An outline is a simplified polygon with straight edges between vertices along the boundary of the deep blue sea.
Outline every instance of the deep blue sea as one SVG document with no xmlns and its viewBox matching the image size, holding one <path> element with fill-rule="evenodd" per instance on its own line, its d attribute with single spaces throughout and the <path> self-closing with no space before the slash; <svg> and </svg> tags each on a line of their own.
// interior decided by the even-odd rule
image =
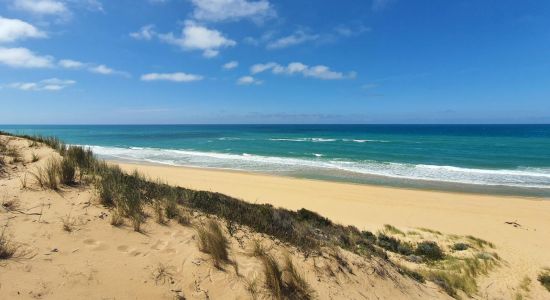
<svg viewBox="0 0 550 300">
<path fill-rule="evenodd" d="M 98 156 L 108 159 L 154 163 L 178 166 L 186 166 L 241 170 L 307 178 L 419 188 L 550 197 L 550 125 L 116 125 L 78 125 L 72 126 L 0 125 L 0 130 L 16 133 L 54 135 L 71 144 L 90 146 Z"/>
</svg>

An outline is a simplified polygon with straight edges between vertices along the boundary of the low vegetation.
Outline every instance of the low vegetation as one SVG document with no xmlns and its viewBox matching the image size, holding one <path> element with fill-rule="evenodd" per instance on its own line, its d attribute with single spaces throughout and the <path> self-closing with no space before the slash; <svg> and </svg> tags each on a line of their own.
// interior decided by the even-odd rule
<svg viewBox="0 0 550 300">
<path fill-rule="evenodd" d="M 548 268 L 544 270 L 540 273 L 537 279 L 550 293 L 550 268 Z"/>
<path fill-rule="evenodd" d="M 262 261 L 265 284 L 266 289 L 274 299 L 314 299 L 314 292 L 307 282 L 294 265 L 289 255 L 285 255 L 283 266 L 276 260 L 274 256 L 269 253 L 256 241 L 253 252 L 251 253 Z"/>
<path fill-rule="evenodd" d="M 199 250 L 203 252 L 208 253 L 212 256 L 214 262 L 214 266 L 221 269 L 223 264 L 229 261 L 229 242 L 224 235 L 220 226 L 216 221 L 211 220 L 205 225 L 199 226 L 196 228 L 198 236 L 198 242 Z"/>
<path fill-rule="evenodd" d="M 31 251 L 27 249 L 21 244 L 14 242 L 7 232 L 8 224 L 5 224 L 2 228 L 0 232 L 0 261 L 4 260 L 13 259 L 19 259 L 30 258 L 33 256 Z"/>
</svg>

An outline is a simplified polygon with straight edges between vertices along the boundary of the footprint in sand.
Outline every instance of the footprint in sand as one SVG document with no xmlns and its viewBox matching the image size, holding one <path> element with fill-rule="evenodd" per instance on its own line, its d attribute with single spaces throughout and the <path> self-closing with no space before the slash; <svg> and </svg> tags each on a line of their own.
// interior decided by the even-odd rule
<svg viewBox="0 0 550 300">
<path fill-rule="evenodd" d="M 100 251 L 107 250 L 108 248 L 108 247 L 105 243 L 101 241 L 97 241 L 93 239 L 86 239 L 82 242 L 85 244 L 90 247 L 93 251 Z"/>
<path fill-rule="evenodd" d="M 128 252 L 129 246 L 125 245 L 121 245 L 117 247 L 117 250 L 121 252 Z"/>
</svg>

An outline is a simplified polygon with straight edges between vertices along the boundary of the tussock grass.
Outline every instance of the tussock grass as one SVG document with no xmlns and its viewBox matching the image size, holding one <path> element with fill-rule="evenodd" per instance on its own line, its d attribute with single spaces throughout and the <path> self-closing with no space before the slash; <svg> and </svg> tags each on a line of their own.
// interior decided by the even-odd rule
<svg viewBox="0 0 550 300">
<path fill-rule="evenodd" d="M 485 275 L 495 267 L 499 265 L 500 258 L 494 253 L 481 252 L 469 257 L 464 258 L 448 257 L 445 259 L 434 263 L 433 268 L 421 272 L 424 276 L 438 285 L 447 293 L 453 297 L 458 297 L 458 291 L 461 291 L 470 296 L 478 292 L 478 288 L 476 278 L 481 275 Z"/>
<path fill-rule="evenodd" d="M 292 299 L 312 299 L 314 295 L 313 291 L 301 273 L 295 267 L 290 256 L 286 254 L 285 259 L 285 267 L 283 275 L 283 282 L 285 283 L 284 290 L 287 298 Z"/>
<path fill-rule="evenodd" d="M 478 247 L 482 249 L 486 247 L 493 248 L 495 248 L 494 244 L 485 240 L 469 235 L 465 237 L 467 238 L 467 239 Z"/>
<path fill-rule="evenodd" d="M 165 225 L 167 221 L 166 221 L 165 217 L 165 213 L 163 205 L 163 202 L 160 200 L 154 200 L 152 204 L 153 209 L 154 213 L 155 220 L 158 224 Z"/>
<path fill-rule="evenodd" d="M 274 299 L 314 299 L 314 292 L 310 286 L 294 265 L 290 256 L 286 255 L 284 259 L 284 264 L 282 267 L 279 263 L 271 254 L 265 252 L 258 257 L 262 260 L 265 285 L 266 288 Z"/>
<path fill-rule="evenodd" d="M 427 228 L 420 227 L 416 229 L 418 229 L 418 230 L 434 234 L 435 235 L 441 235 L 443 234 L 439 231 Z"/>
<path fill-rule="evenodd" d="M 224 235 L 220 226 L 217 221 L 210 220 L 207 224 L 203 226 L 199 226 L 196 228 L 198 236 L 198 246 L 200 251 L 210 254 L 213 259 L 214 266 L 221 269 L 222 264 L 229 261 L 229 242 Z"/>
<path fill-rule="evenodd" d="M 6 226 L 5 225 L 0 233 L 0 260 L 3 260 L 11 258 L 15 255 L 18 250 L 18 246 L 9 238 L 6 232 Z"/>
<path fill-rule="evenodd" d="M 190 226 L 191 224 L 191 215 L 187 210 L 183 209 L 179 209 L 178 211 L 178 215 L 176 216 L 176 220 L 178 223 L 179 224 L 183 226 Z"/>
<path fill-rule="evenodd" d="M 57 175 L 61 184 L 68 185 L 72 185 L 76 182 L 75 181 L 76 168 L 73 161 L 69 159 L 65 158 L 61 160 L 56 162 L 57 164 L 56 170 L 58 174 Z"/>
<path fill-rule="evenodd" d="M 384 231 L 388 233 L 393 234 L 405 236 L 405 233 L 394 226 L 393 226 L 389 224 L 385 224 L 384 227 Z"/>
<path fill-rule="evenodd" d="M 114 211 L 111 215 L 110 223 L 112 226 L 119 227 L 123 225 L 124 223 L 124 219 L 118 211 Z"/>
<path fill-rule="evenodd" d="M 14 242 L 7 232 L 8 224 L 6 223 L 0 232 L 0 260 L 17 259 L 30 258 L 33 256 L 31 250 L 24 248 L 21 244 Z"/>
<path fill-rule="evenodd" d="M 547 268 L 541 272 L 537 278 L 537 279 L 541 284 L 543 286 L 550 292 L 550 269 Z"/>
<path fill-rule="evenodd" d="M 21 152 L 17 147 L 8 145 L 5 149 L 4 152 L 5 155 L 11 157 L 12 159 L 12 163 L 16 163 L 23 162 L 23 158 Z"/>
<path fill-rule="evenodd" d="M 37 184 L 42 188 L 54 190 L 58 190 L 59 180 L 58 182 L 59 166 L 59 160 L 50 158 L 44 167 L 36 167 L 35 172 L 31 172 L 31 174 L 34 178 Z"/>
<path fill-rule="evenodd" d="M 180 214 L 180 210 L 179 209 L 175 198 L 170 198 L 165 200 L 164 211 L 165 217 L 170 220 L 172 219 L 176 219 Z"/>
</svg>

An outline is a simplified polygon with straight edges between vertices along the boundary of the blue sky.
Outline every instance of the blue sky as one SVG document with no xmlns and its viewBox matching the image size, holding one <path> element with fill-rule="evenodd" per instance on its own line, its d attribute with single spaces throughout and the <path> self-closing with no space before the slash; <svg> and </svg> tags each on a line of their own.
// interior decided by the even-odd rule
<svg viewBox="0 0 550 300">
<path fill-rule="evenodd" d="M 256 0 L 0 0 L 0 123 L 64 124 L 173 123 L 550 123 L 550 2 L 529 0 L 458 0 L 454 1 L 358 0 L 327 1 L 311 0 L 292 1 Z"/>
</svg>

